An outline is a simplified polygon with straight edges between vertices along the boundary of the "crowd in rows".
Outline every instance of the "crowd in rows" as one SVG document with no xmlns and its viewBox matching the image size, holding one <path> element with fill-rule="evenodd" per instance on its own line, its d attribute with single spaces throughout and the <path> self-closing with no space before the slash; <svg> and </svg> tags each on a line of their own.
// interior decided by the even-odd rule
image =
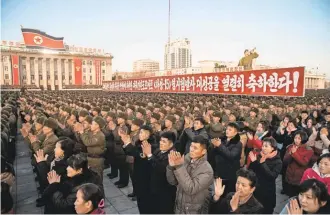
<svg viewBox="0 0 330 215">
<path fill-rule="evenodd" d="M 41 196 L 36 203 L 38 207 L 44 206 L 45 213 L 103 213 L 104 197 L 103 179 L 109 177 L 110 179 L 119 178 L 114 184 L 119 188 L 125 188 L 132 181 L 132 192 L 127 196 L 137 203 L 140 214 L 203 213 L 261 213 L 272 214 L 276 205 L 276 180 L 281 174 L 282 182 L 282 193 L 290 197 L 288 204 L 283 209 L 282 214 L 330 213 L 329 203 L 330 185 L 330 155 L 329 151 L 330 139 L 330 90 L 307 92 L 304 98 L 286 98 L 213 95 L 118 93 L 82 91 L 32 92 L 25 92 L 20 95 L 11 93 L 2 94 L 1 123 L 1 135 L 2 159 L 7 165 L 1 169 L 1 185 L 8 188 L 6 193 L 2 191 L 2 195 L 10 195 L 10 183 L 3 179 L 3 174 L 15 176 L 11 167 L 15 154 L 15 138 L 17 130 L 16 122 L 19 117 L 24 121 L 20 130 L 25 142 L 30 146 L 33 170 L 36 174 Z M 5 213 L 12 210 L 9 199 L 1 211 Z M 111 173 L 103 177 L 104 168 L 111 168 Z"/>
</svg>

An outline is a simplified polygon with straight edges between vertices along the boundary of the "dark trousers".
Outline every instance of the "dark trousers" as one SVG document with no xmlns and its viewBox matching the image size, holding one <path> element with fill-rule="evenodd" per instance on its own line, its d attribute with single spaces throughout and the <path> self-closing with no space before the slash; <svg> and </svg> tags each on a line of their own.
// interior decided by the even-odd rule
<svg viewBox="0 0 330 215">
<path fill-rule="evenodd" d="M 127 185 L 129 182 L 129 172 L 127 164 L 124 160 L 123 162 L 120 162 L 118 166 L 119 172 L 119 180 L 121 184 Z"/>
<path fill-rule="evenodd" d="M 133 182 L 134 179 L 133 180 L 133 176 L 134 164 L 132 163 L 128 163 L 129 176 L 130 176 L 132 182 Z M 133 189 L 132 193 L 135 194 L 134 189 L 134 183 L 132 183 L 132 184 Z"/>
</svg>

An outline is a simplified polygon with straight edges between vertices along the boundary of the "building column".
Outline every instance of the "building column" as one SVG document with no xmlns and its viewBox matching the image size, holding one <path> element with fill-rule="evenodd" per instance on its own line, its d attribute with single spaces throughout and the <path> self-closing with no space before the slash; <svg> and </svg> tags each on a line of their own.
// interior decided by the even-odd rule
<svg viewBox="0 0 330 215">
<path fill-rule="evenodd" d="M 30 57 L 26 57 L 26 81 L 27 85 L 31 85 L 31 74 L 30 70 L 31 66 L 30 61 Z"/>
<path fill-rule="evenodd" d="M 71 59 L 71 65 L 72 71 L 71 69 L 72 73 L 72 82 L 74 86 L 75 84 L 75 68 L 74 61 L 75 60 Z"/>
<path fill-rule="evenodd" d="M 0 69 L 0 84 L 3 85 L 4 85 L 5 74 L 4 71 L 4 63 L 3 63 L 5 60 L 4 61 L 5 57 L 6 56 L 1 56 Z"/>
<path fill-rule="evenodd" d="M 7 61 L 6 65 L 7 64 L 6 66 L 8 67 L 9 81 L 10 85 L 14 84 L 13 83 L 13 76 L 12 71 L 13 73 L 12 68 L 11 56 L 9 55 L 7 56 L 6 57 L 6 63 Z"/>
<path fill-rule="evenodd" d="M 51 90 L 54 91 L 55 89 L 55 78 L 54 63 L 54 59 L 52 58 L 50 58 L 50 80 Z"/>
<path fill-rule="evenodd" d="M 106 61 L 106 69 L 105 73 L 104 77 L 105 75 L 105 80 L 113 80 L 111 79 L 112 77 L 112 70 L 111 59 L 110 62 Z M 103 81 L 103 74 L 101 70 L 101 84 Z"/>
<path fill-rule="evenodd" d="M 39 81 L 40 83 L 39 76 L 39 60 L 40 59 L 36 58 L 34 60 L 34 71 L 35 81 L 35 85 L 39 88 L 40 86 Z"/>
<path fill-rule="evenodd" d="M 42 58 L 42 68 L 41 72 L 42 70 L 42 74 L 43 84 L 44 90 L 47 90 L 47 84 L 48 84 L 46 66 L 46 58 Z"/>
<path fill-rule="evenodd" d="M 57 60 L 57 66 L 58 82 L 58 89 L 61 90 L 62 90 L 62 83 L 63 85 L 62 80 L 62 69 L 61 60 L 59 57 Z"/>
<path fill-rule="evenodd" d="M 65 85 L 69 85 L 69 63 L 68 59 L 65 59 L 64 62 L 65 72 L 64 70 L 65 78 Z"/>
</svg>

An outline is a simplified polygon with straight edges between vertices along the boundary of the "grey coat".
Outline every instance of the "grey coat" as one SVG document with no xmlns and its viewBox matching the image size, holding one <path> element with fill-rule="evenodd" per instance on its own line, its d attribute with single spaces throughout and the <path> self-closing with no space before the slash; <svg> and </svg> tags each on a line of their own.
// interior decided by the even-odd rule
<svg viewBox="0 0 330 215">
<path fill-rule="evenodd" d="M 213 181 L 213 171 L 211 166 L 207 160 L 207 155 L 205 155 L 201 158 L 192 163 L 189 153 L 187 154 L 183 165 L 176 167 L 167 166 L 167 172 L 166 174 L 168 182 L 172 185 L 176 185 L 177 187 L 175 207 L 174 209 L 176 214 L 196 214 L 207 213 L 208 211 L 209 196 L 210 196 L 209 188 Z"/>
</svg>

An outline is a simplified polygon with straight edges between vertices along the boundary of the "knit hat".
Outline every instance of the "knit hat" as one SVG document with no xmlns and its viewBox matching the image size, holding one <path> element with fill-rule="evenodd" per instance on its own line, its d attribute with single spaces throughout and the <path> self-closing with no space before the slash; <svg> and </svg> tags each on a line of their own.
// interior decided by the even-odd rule
<svg viewBox="0 0 330 215">
<path fill-rule="evenodd" d="M 176 122 L 176 118 L 172 115 L 170 115 L 166 117 L 166 120 L 168 120 L 172 122 L 174 125 Z"/>
<path fill-rule="evenodd" d="M 93 120 L 95 122 L 99 125 L 100 129 L 104 128 L 106 124 L 105 120 L 101 117 L 100 116 L 96 116 Z"/>
<path fill-rule="evenodd" d="M 55 129 L 59 126 L 58 125 L 55 119 L 54 119 L 50 117 L 51 118 L 49 118 L 44 122 L 44 126 L 48 127 L 54 130 Z"/>
<path fill-rule="evenodd" d="M 133 124 L 140 127 L 144 124 L 144 121 L 140 119 L 136 119 L 132 121 L 132 125 Z"/>
<path fill-rule="evenodd" d="M 153 118 L 157 120 L 160 120 L 160 116 L 161 118 L 160 114 L 156 113 L 152 113 L 151 116 L 151 118 Z"/>
<path fill-rule="evenodd" d="M 79 113 L 80 118 L 81 117 L 85 117 L 89 115 L 88 111 L 84 110 L 81 110 Z"/>
</svg>

